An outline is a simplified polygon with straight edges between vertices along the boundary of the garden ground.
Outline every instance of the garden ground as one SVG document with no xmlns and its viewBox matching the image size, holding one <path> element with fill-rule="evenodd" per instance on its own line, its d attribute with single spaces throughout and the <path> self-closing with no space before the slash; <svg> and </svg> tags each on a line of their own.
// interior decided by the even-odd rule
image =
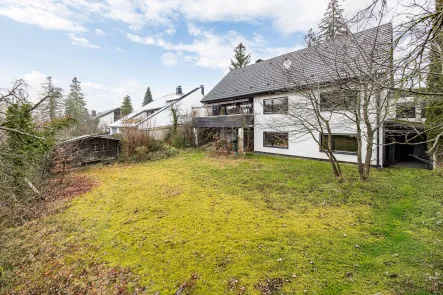
<svg viewBox="0 0 443 295">
<path fill-rule="evenodd" d="M 93 179 L 98 185 L 91 191 L 73 200 L 66 210 L 3 232 L 0 237 L 0 265 L 3 269 L 0 279 L 0 293 L 9 294 L 326 294 L 436 294 L 443 292 L 443 178 L 435 172 L 401 168 L 374 170 L 370 182 L 359 182 L 355 165 L 343 165 L 345 180 L 337 182 L 333 177 L 328 163 L 302 159 L 251 154 L 241 159 L 211 158 L 201 152 L 189 152 L 170 159 L 129 166 L 119 165 L 93 168 L 79 173 Z"/>
</svg>

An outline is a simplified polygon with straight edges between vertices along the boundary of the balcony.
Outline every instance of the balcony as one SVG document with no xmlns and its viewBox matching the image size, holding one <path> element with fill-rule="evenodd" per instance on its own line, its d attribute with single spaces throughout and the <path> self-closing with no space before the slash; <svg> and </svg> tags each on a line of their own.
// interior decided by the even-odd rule
<svg viewBox="0 0 443 295">
<path fill-rule="evenodd" d="M 243 106 L 241 105 L 237 107 L 227 105 L 229 106 L 210 106 L 198 107 L 192 108 L 193 121 L 194 127 L 199 128 L 244 128 L 252 126 L 254 122 L 254 116 L 251 107 Z"/>
</svg>

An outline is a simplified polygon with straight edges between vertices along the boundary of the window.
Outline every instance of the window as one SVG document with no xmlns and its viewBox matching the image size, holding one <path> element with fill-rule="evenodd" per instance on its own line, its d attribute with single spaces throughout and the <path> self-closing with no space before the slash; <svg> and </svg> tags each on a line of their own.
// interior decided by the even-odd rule
<svg viewBox="0 0 443 295">
<path fill-rule="evenodd" d="M 264 99 L 263 102 L 263 113 L 266 114 L 287 113 L 288 111 L 288 98 L 286 97 L 282 97 L 280 98 Z"/>
<path fill-rule="evenodd" d="M 92 147 L 92 151 L 95 153 L 99 152 L 99 145 L 97 144 L 93 144 Z"/>
<path fill-rule="evenodd" d="M 102 151 L 106 151 L 107 150 L 107 146 L 106 143 L 102 143 L 100 147 L 101 152 Z"/>
<path fill-rule="evenodd" d="M 253 112 L 253 108 L 251 103 L 246 103 L 248 104 L 244 104 L 240 105 L 241 113 L 244 114 L 252 114 Z"/>
<path fill-rule="evenodd" d="M 238 111 L 236 105 L 227 105 L 226 108 L 226 112 L 228 115 L 237 114 L 238 114 Z"/>
<path fill-rule="evenodd" d="M 332 91 L 328 92 L 324 92 L 320 94 L 320 107 L 321 111 L 335 111 L 351 110 L 355 109 L 358 95 L 359 95 L 359 91 L 355 90 L 345 90 L 341 89 L 341 90 Z"/>
<path fill-rule="evenodd" d="M 265 147 L 284 148 L 288 149 L 288 133 L 265 132 L 264 132 L 264 145 Z"/>
<path fill-rule="evenodd" d="M 356 153 L 358 150 L 358 145 L 356 135 L 350 134 L 348 135 L 331 135 L 332 145 L 332 150 L 336 152 L 352 153 Z M 326 149 L 328 145 L 328 136 L 327 134 L 323 134 L 321 138 L 321 141 L 322 149 Z"/>
<path fill-rule="evenodd" d="M 415 106 L 411 103 L 406 103 L 408 102 L 404 103 L 397 103 L 396 106 L 396 117 L 399 118 L 415 118 L 416 116 L 416 111 Z"/>
</svg>

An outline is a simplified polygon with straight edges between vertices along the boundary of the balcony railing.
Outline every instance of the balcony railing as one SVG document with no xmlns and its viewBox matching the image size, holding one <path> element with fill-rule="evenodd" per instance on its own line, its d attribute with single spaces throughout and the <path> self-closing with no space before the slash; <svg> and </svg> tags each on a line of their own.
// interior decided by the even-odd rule
<svg viewBox="0 0 443 295">
<path fill-rule="evenodd" d="M 200 107 L 192 109 L 194 127 L 199 128 L 244 128 L 251 127 L 254 123 L 254 116 L 252 111 L 240 108 L 236 109 L 230 108 L 228 114 L 214 114 L 214 110 L 212 106 Z"/>
<path fill-rule="evenodd" d="M 218 109 L 214 110 L 214 106 L 193 107 L 192 110 L 192 115 L 194 118 L 199 117 L 223 116 L 240 115 L 253 115 L 252 107 L 246 106 L 240 105 L 242 106 L 226 106 L 224 110 Z"/>
</svg>

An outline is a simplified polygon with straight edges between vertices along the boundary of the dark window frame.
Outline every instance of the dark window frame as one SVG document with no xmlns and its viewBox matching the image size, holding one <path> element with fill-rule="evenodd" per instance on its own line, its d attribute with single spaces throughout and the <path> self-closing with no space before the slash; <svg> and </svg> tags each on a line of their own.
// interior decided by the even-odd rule
<svg viewBox="0 0 443 295">
<path fill-rule="evenodd" d="M 404 102 L 397 102 L 396 105 L 396 118 L 401 119 L 416 119 L 417 117 L 417 109 L 415 104 L 414 103 Z M 414 116 L 408 116 L 408 114 L 412 114 L 413 112 Z"/>
<path fill-rule="evenodd" d="M 288 103 L 288 97 L 286 96 L 282 97 L 277 97 L 273 98 L 263 99 L 263 114 L 288 114 L 288 108 L 289 110 Z M 281 108 L 281 109 L 276 111 L 274 108 L 274 100 L 283 100 L 281 99 L 285 100 L 285 103 L 281 104 L 286 106 L 282 113 Z M 265 106 L 268 101 L 272 102 L 270 107 L 271 107 L 270 111 L 267 111 Z"/>
<path fill-rule="evenodd" d="M 284 149 L 288 149 L 289 147 L 289 133 L 287 132 L 268 132 L 264 131 L 263 134 L 263 147 L 273 148 Z M 266 143 L 266 134 L 275 134 L 286 135 L 287 139 L 286 138 L 287 144 L 286 142 L 286 147 L 282 146 L 268 145 Z"/>
<path fill-rule="evenodd" d="M 357 140 L 356 136 L 358 135 L 354 134 L 338 133 L 335 133 L 331 134 L 333 142 L 332 143 L 332 149 L 333 153 L 337 154 L 356 155 L 357 155 L 358 151 L 351 151 L 335 150 L 335 141 L 334 136 L 353 136 Z M 321 133 L 320 134 L 320 152 L 324 152 L 323 145 L 323 140 L 324 136 L 328 136 L 327 134 Z M 357 150 L 358 148 L 358 141 L 357 143 Z"/>
<path fill-rule="evenodd" d="M 336 89 L 338 90 L 328 91 L 324 91 L 320 93 L 319 98 L 320 107 L 320 111 L 324 112 L 325 111 L 346 111 L 354 109 L 357 103 L 358 94 L 359 96 L 361 92 L 357 89 Z M 355 96 L 354 106 L 350 105 L 352 104 L 347 103 L 347 99 L 345 98 L 342 105 L 336 105 L 329 103 L 328 105 L 327 101 L 322 101 L 324 100 L 322 96 L 326 95 L 347 94 L 345 93 L 349 93 L 357 96 Z"/>
</svg>

